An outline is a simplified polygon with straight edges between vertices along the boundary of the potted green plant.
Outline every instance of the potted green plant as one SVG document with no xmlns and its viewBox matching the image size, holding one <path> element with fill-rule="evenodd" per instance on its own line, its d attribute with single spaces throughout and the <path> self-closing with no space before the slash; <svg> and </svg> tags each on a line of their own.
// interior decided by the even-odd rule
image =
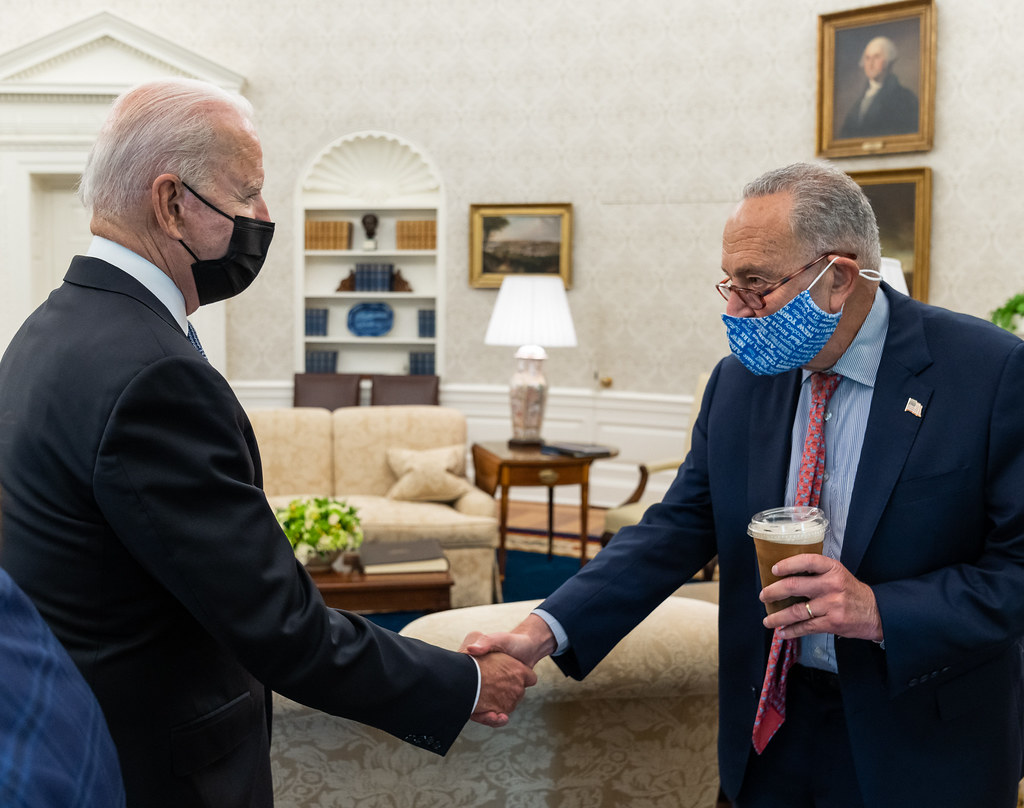
<svg viewBox="0 0 1024 808">
<path fill-rule="evenodd" d="M 1003 306 L 992 311 L 990 316 L 993 323 L 1005 329 L 1024 336 L 1024 293 L 1018 293 L 1010 298 Z"/>
<path fill-rule="evenodd" d="M 356 509 L 343 501 L 324 497 L 305 497 L 292 500 L 287 506 L 276 509 L 276 516 L 295 553 L 297 559 L 310 570 L 328 569 L 339 556 L 357 551 L 364 539 Z"/>
</svg>

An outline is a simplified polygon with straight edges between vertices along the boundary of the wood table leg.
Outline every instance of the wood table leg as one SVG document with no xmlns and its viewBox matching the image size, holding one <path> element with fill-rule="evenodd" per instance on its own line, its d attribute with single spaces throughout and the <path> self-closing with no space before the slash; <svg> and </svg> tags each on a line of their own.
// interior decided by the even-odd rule
<svg viewBox="0 0 1024 808">
<path fill-rule="evenodd" d="M 499 541 L 498 561 L 500 581 L 504 581 L 505 577 L 506 559 L 506 548 L 509 502 L 509 485 L 504 481 L 501 486 L 502 490 L 500 508 Z"/>
<path fill-rule="evenodd" d="M 588 523 L 588 480 L 585 478 L 581 485 L 581 513 L 580 517 L 581 527 L 581 535 L 580 566 L 582 567 L 587 561 Z"/>
<path fill-rule="evenodd" d="M 553 546 L 554 530 L 553 526 L 554 518 L 554 486 L 548 487 L 548 549 L 547 554 L 549 562 L 553 556 Z"/>
</svg>

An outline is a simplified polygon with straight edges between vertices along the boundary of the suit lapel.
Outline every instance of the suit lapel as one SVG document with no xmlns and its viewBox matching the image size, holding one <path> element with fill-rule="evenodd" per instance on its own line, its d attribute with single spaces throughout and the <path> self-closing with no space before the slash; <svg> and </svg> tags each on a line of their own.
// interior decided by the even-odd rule
<svg viewBox="0 0 1024 808">
<path fill-rule="evenodd" d="M 842 562 L 852 573 L 856 573 L 912 447 L 923 419 L 927 414 L 933 388 L 917 377 L 932 361 L 926 344 L 919 305 L 904 296 L 886 291 L 890 305 L 890 317 L 884 348 L 876 377 L 863 445 L 853 489 L 841 558 Z"/>
<path fill-rule="evenodd" d="M 747 445 L 749 449 L 748 475 L 747 482 L 749 516 L 763 509 L 783 506 L 790 454 L 792 425 L 799 392 L 801 371 L 794 371 L 780 376 L 758 377 L 751 390 L 749 413 Z"/>
</svg>

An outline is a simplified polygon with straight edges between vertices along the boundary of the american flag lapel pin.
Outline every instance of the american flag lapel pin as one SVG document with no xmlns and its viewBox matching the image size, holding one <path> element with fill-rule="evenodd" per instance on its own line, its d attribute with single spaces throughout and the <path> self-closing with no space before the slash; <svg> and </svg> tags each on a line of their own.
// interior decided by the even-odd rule
<svg viewBox="0 0 1024 808">
<path fill-rule="evenodd" d="M 914 398 L 908 398 L 904 411 L 908 412 L 921 419 L 923 412 L 923 405 Z"/>
</svg>

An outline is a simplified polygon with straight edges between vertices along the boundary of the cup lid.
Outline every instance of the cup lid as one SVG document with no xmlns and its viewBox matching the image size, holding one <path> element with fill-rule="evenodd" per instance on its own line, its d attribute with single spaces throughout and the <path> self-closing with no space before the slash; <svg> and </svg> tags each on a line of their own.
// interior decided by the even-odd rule
<svg viewBox="0 0 1024 808">
<path fill-rule="evenodd" d="M 823 537 L 828 521 L 821 509 L 807 506 L 786 506 L 758 512 L 751 518 L 747 531 L 750 536 L 760 538 L 779 538 L 783 536 L 797 537 L 806 535 L 811 540 L 813 533 Z"/>
</svg>

